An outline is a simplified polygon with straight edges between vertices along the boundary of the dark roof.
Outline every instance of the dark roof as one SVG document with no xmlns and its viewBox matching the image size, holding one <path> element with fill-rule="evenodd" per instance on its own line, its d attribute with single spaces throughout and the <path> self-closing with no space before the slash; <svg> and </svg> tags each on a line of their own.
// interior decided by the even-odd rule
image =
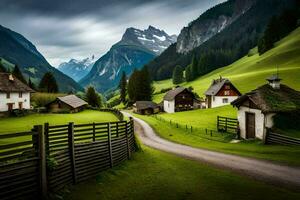
<svg viewBox="0 0 300 200">
<path fill-rule="evenodd" d="M 135 103 L 135 107 L 136 105 L 137 109 L 141 110 L 144 109 L 153 108 L 153 109 L 158 107 L 159 106 L 155 103 L 151 101 L 138 101 Z"/>
<path fill-rule="evenodd" d="M 58 96 L 57 100 L 61 101 L 70 106 L 73 108 L 76 108 L 89 104 L 83 100 L 80 98 L 79 98 L 75 95 L 67 95 L 69 96 L 59 97 Z"/>
<path fill-rule="evenodd" d="M 163 99 L 167 101 L 171 101 L 174 100 L 175 97 L 179 94 L 185 90 L 189 91 L 190 92 L 189 90 L 183 87 L 178 87 L 176 88 L 171 90 L 166 93 Z"/>
<path fill-rule="evenodd" d="M 205 95 L 216 95 L 218 93 L 225 83 L 230 84 L 232 83 L 227 79 L 225 78 L 220 78 L 215 80 L 213 80 L 211 85 L 207 91 L 206 90 Z"/>
<path fill-rule="evenodd" d="M 250 92 L 243 95 L 231 103 L 234 106 L 240 107 L 246 100 L 250 100 L 251 101 L 264 113 L 268 113 L 273 112 L 277 113 L 279 112 L 283 112 L 300 111 L 300 92 L 293 89 L 285 85 L 281 84 L 279 89 L 275 89 L 270 86 L 269 84 L 266 84 Z"/>
<path fill-rule="evenodd" d="M 31 88 L 16 78 L 16 77 L 9 73 L 0 73 L 0 92 L 35 92 Z M 10 75 L 12 79 L 11 81 L 10 79 Z"/>
</svg>

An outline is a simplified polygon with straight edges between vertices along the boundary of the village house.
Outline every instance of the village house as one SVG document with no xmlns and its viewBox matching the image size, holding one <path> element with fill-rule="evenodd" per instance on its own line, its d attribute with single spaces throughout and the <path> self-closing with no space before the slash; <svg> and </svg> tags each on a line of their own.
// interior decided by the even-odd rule
<svg viewBox="0 0 300 200">
<path fill-rule="evenodd" d="M 260 139 L 265 140 L 267 129 L 274 127 L 274 117 L 282 115 L 291 115 L 296 112 L 300 113 L 300 92 L 280 83 L 281 79 L 276 74 L 267 79 L 269 83 L 262 86 L 250 92 L 243 95 L 231 103 L 233 106 L 238 108 L 238 119 L 240 132 L 240 136 L 245 139 L 256 138 Z M 290 119 L 293 120 L 298 120 L 296 119 Z"/>
<path fill-rule="evenodd" d="M 164 111 L 168 113 L 172 113 L 181 111 L 190 110 L 194 109 L 194 103 L 195 99 L 196 99 L 194 94 L 186 88 L 180 87 L 178 87 L 174 89 L 167 92 L 163 99 L 164 101 L 163 107 Z"/>
<path fill-rule="evenodd" d="M 73 113 L 81 111 L 89 104 L 75 95 L 69 95 L 67 96 L 55 98 L 57 99 L 53 101 L 46 105 L 47 108 L 49 112 L 59 113 L 60 112 L 68 112 Z"/>
<path fill-rule="evenodd" d="M 16 78 L 16 77 L 9 73 L 0 73 L 0 112 L 6 112 L 18 109 L 19 110 L 29 109 L 31 108 L 30 101 L 30 93 L 35 92 L 31 88 Z"/>
<path fill-rule="evenodd" d="M 238 98 L 241 94 L 237 88 L 232 84 L 230 80 L 223 78 L 220 75 L 220 78 L 212 81 L 212 83 L 208 90 L 205 92 L 206 98 L 206 104 L 207 108 L 212 108 L 221 106 L 228 105 L 233 101 Z"/>
<path fill-rule="evenodd" d="M 138 101 L 134 104 L 133 105 L 133 112 L 144 115 L 146 114 L 146 115 L 159 113 L 160 109 L 158 105 L 155 103 L 151 101 Z"/>
</svg>

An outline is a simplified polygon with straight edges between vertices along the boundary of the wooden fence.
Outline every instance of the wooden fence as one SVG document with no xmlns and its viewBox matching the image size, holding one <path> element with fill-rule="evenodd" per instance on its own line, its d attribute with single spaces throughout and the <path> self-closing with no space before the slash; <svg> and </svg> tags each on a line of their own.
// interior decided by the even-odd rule
<svg viewBox="0 0 300 200">
<path fill-rule="evenodd" d="M 18 142 L 0 145 L 0 193 L 1 191 L 0 199 L 16 199 L 21 196 L 24 199 L 33 199 L 45 197 L 50 192 L 56 192 L 69 184 L 73 184 L 87 179 L 106 169 L 111 168 L 130 158 L 132 153 L 135 149 L 134 127 L 133 120 L 128 121 L 122 121 L 107 123 L 75 124 L 71 123 L 64 125 L 57 125 L 55 126 L 47 124 L 43 126 L 35 126 L 33 130 L 29 132 L 0 135 L 0 139 L 14 138 Z M 31 139 L 24 140 L 23 136 L 31 136 Z"/>
<path fill-rule="evenodd" d="M 226 117 L 217 116 L 217 130 L 221 132 L 228 132 L 237 133 L 238 127 L 238 120 L 234 118 L 230 118 Z"/>
<path fill-rule="evenodd" d="M 273 144 L 290 145 L 300 145 L 300 139 L 287 136 L 280 134 L 274 133 L 270 130 L 267 130 L 267 132 L 265 142 L 267 144 Z"/>
</svg>

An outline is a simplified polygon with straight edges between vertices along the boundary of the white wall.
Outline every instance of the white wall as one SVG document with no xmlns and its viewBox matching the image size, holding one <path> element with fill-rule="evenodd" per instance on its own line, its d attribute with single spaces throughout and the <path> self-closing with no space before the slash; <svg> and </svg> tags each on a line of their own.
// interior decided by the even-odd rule
<svg viewBox="0 0 300 200">
<path fill-rule="evenodd" d="M 241 106 L 238 111 L 238 118 L 240 129 L 240 133 L 242 138 L 246 138 L 246 112 L 253 113 L 255 114 L 255 137 L 263 140 L 265 136 L 266 129 L 263 127 L 266 127 L 271 128 L 273 125 L 273 121 L 272 117 L 276 114 L 273 113 L 264 115 L 261 111 L 262 110 L 248 108 L 248 107 Z"/>
<path fill-rule="evenodd" d="M 19 107 L 19 102 L 22 102 L 23 104 L 23 109 L 30 109 L 30 93 L 24 93 L 23 91 L 22 98 L 19 98 L 19 93 L 10 93 L 10 98 L 7 99 L 6 97 L 6 93 L 0 93 L 0 112 L 8 111 L 8 108 L 7 103 L 14 103 L 13 109 L 18 109 Z"/>
<path fill-rule="evenodd" d="M 164 100 L 164 111 L 168 113 L 174 113 L 175 111 L 175 101 L 174 100 L 172 101 L 168 101 Z"/>
<path fill-rule="evenodd" d="M 239 97 L 237 96 L 212 96 L 211 99 L 212 97 L 211 106 L 212 108 L 221 106 L 228 105 L 233 101 Z M 228 99 L 228 103 L 223 103 L 223 99 L 224 99 L 226 98 Z"/>
</svg>

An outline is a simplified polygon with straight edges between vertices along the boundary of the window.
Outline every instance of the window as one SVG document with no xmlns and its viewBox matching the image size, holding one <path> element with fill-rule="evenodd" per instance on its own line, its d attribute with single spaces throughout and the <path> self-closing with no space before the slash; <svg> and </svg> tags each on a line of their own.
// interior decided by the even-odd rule
<svg viewBox="0 0 300 200">
<path fill-rule="evenodd" d="M 7 104 L 8 108 L 8 111 L 12 111 L 13 109 L 13 107 L 14 103 L 9 103 Z"/>
<path fill-rule="evenodd" d="M 22 98 L 23 93 L 21 92 L 19 92 L 19 98 Z"/>
<path fill-rule="evenodd" d="M 19 102 L 19 109 L 22 110 L 23 108 L 23 103 L 21 102 Z"/>
<path fill-rule="evenodd" d="M 10 97 L 10 93 L 8 91 L 6 94 L 6 98 L 9 99 Z"/>
<path fill-rule="evenodd" d="M 227 96 L 229 96 L 230 95 L 230 91 L 224 91 L 224 95 Z"/>
<path fill-rule="evenodd" d="M 228 98 L 224 98 L 222 99 L 223 103 L 228 103 Z"/>
</svg>

